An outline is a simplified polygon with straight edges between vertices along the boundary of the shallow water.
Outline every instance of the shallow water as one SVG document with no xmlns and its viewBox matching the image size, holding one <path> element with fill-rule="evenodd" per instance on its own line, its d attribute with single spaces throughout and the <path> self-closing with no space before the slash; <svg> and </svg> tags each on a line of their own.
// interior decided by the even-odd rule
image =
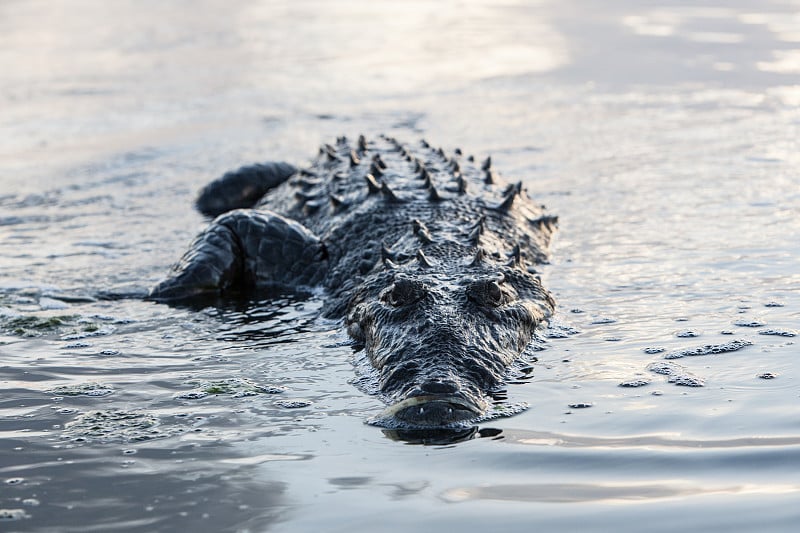
<svg viewBox="0 0 800 533">
<path fill-rule="evenodd" d="M 18 531 L 250 531 L 453 530 L 792 531 L 800 517 L 800 351 L 792 334 L 800 328 L 800 111 L 800 20 L 797 2 L 738 1 L 691 7 L 663 1 L 581 2 L 226 2 L 55 2 L 6 0 L 0 4 L 0 384 L 0 530 Z M 486 421 L 454 442 L 432 440 L 420 447 L 414 435 L 393 433 L 363 423 L 384 407 L 357 379 L 357 358 L 338 324 L 316 318 L 320 301 L 288 299 L 203 309 L 174 308 L 136 300 L 92 300 L 102 291 L 135 293 L 159 280 L 205 223 L 190 207 L 197 190 L 209 180 L 246 162 L 281 159 L 300 164 L 336 135 L 382 132 L 413 143 L 418 138 L 492 159 L 504 175 L 524 179 L 533 196 L 560 216 L 560 227 L 544 277 L 560 306 L 529 380 L 508 386 L 509 403 L 530 403 L 530 409 L 513 417 Z M 693 356 L 680 352 L 738 340 L 753 343 L 735 351 Z M 648 383 L 640 387 L 618 386 L 637 379 Z"/>
</svg>

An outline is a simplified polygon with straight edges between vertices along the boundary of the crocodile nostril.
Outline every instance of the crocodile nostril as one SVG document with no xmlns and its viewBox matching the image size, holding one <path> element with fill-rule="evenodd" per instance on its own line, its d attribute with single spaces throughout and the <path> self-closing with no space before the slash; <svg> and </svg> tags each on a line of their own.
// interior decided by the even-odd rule
<svg viewBox="0 0 800 533">
<path fill-rule="evenodd" d="M 456 392 L 459 390 L 457 385 L 452 382 L 429 381 L 421 384 L 419 387 L 422 391 L 432 394 L 451 394 Z"/>
</svg>

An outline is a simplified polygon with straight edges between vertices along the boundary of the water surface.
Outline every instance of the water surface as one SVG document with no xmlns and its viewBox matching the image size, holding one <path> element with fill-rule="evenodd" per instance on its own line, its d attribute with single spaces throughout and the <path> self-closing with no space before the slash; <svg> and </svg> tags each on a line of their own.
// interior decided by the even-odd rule
<svg viewBox="0 0 800 533">
<path fill-rule="evenodd" d="M 800 21 L 797 2 L 709 2 L 699 5 L 647 0 L 612 2 L 226 2 L 58 2 L 0 1 L 0 271 L 0 529 L 11 531 L 262 531 L 444 530 L 792 531 L 800 517 L 800 353 L 793 335 L 800 327 L 800 149 Z M 280 159 L 301 165 L 334 136 L 383 133 L 491 157 L 503 175 L 524 180 L 532 195 L 560 216 L 560 227 L 544 277 L 560 306 L 528 379 L 508 385 L 509 402 L 531 405 L 520 415 L 481 423 L 455 441 L 387 432 L 363 423 L 384 407 L 358 380 L 358 360 L 338 323 L 317 319 L 320 301 L 289 298 L 200 309 L 174 308 L 133 299 L 97 300 L 102 291 L 137 293 L 160 279 L 206 222 L 190 208 L 196 191 L 209 180 L 246 162 Z M 741 340 L 739 351 L 688 356 L 694 349 Z"/>
</svg>

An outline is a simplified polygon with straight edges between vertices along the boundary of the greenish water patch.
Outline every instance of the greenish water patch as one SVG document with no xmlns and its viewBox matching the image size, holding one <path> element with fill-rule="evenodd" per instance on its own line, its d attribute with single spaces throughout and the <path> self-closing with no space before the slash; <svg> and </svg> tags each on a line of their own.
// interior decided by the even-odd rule
<svg viewBox="0 0 800 533">
<path fill-rule="evenodd" d="M 63 315 L 43 316 L 32 314 L 26 315 L 14 314 L 4 317 L 0 316 L 0 330 L 19 337 L 30 338 L 48 336 L 59 337 L 63 340 L 75 340 L 90 337 L 112 334 L 116 329 L 111 325 L 102 326 L 79 315 Z"/>
<path fill-rule="evenodd" d="M 98 397 L 107 396 L 113 393 L 114 391 L 113 387 L 93 382 L 86 383 L 65 385 L 62 385 L 54 388 L 47 392 L 60 396 L 87 396 Z"/>
<path fill-rule="evenodd" d="M 254 396 L 261 394 L 278 394 L 283 392 L 287 389 L 281 386 L 263 385 L 257 384 L 250 379 L 242 378 L 227 378 L 219 380 L 191 380 L 186 382 L 186 384 L 195 386 L 192 390 L 179 393 L 174 397 L 178 399 L 187 399 L 191 400 L 204 398 L 210 395 L 229 395 L 234 398 Z"/>
<path fill-rule="evenodd" d="M 174 427 L 166 427 L 162 426 L 158 417 L 139 411 L 108 410 L 91 412 L 80 415 L 64 426 L 63 436 L 76 442 L 88 442 L 92 441 L 109 442 L 140 442 L 171 437 L 185 432 L 186 429 L 178 426 Z"/>
<path fill-rule="evenodd" d="M 36 337 L 50 333 L 58 333 L 63 332 L 64 328 L 74 326 L 74 321 L 78 318 L 77 315 L 60 315 L 44 317 L 33 315 L 26 315 L 22 316 L 15 316 L 2 323 L 2 328 L 12 334 L 24 337 Z"/>
</svg>

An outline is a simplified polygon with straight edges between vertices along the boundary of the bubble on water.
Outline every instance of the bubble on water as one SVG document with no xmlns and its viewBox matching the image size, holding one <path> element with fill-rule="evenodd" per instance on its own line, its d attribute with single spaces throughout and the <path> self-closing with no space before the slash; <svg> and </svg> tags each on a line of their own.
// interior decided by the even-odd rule
<svg viewBox="0 0 800 533">
<path fill-rule="evenodd" d="M 703 387 L 705 384 L 705 380 L 697 376 L 690 374 L 671 376 L 668 378 L 668 382 L 672 383 L 679 386 L 698 387 Z"/>
<path fill-rule="evenodd" d="M 700 356 L 733 352 L 754 344 L 746 339 L 736 339 L 723 344 L 707 345 L 674 351 L 664 356 L 664 359 L 675 359 L 692 356 Z"/>
<path fill-rule="evenodd" d="M 280 407 L 290 409 L 304 408 L 312 405 L 312 401 L 306 400 L 297 399 L 295 400 L 278 400 L 273 403 Z"/>
<path fill-rule="evenodd" d="M 247 378 L 227 378 L 216 380 L 190 380 L 185 383 L 196 387 L 192 390 L 179 393 L 174 396 L 177 399 L 198 400 L 213 395 L 229 395 L 234 398 L 241 398 L 253 396 L 261 394 L 279 394 L 287 391 L 286 387 L 271 385 L 260 385 Z"/>
<path fill-rule="evenodd" d="M 31 517 L 22 509 L 0 509 L 0 521 L 14 521 L 23 519 Z"/>
<path fill-rule="evenodd" d="M 651 382 L 649 379 L 642 378 L 626 381 L 619 383 L 619 387 L 632 388 L 636 388 L 644 386 L 650 384 Z"/>
<path fill-rule="evenodd" d="M 550 339 L 558 339 L 567 338 L 573 335 L 580 333 L 580 331 L 573 327 L 564 324 L 550 323 L 544 332 L 544 337 Z"/>
<path fill-rule="evenodd" d="M 107 321 L 113 321 L 114 317 L 109 315 L 101 314 L 97 313 L 86 316 L 81 319 L 81 322 L 90 322 L 94 320 Z"/>
<path fill-rule="evenodd" d="M 206 392 L 193 390 L 194 391 L 189 391 L 176 394 L 174 396 L 175 399 L 196 400 L 204 398 L 210 395 Z"/>
<path fill-rule="evenodd" d="M 488 411 L 484 414 L 474 419 L 465 422 L 467 423 L 474 423 L 510 417 L 528 410 L 530 406 L 527 402 L 507 402 L 503 401 L 492 405 Z"/>
<path fill-rule="evenodd" d="M 796 337 L 797 332 L 793 330 L 771 329 L 765 329 L 767 330 L 762 330 L 758 332 L 760 335 L 771 336 Z"/>
<path fill-rule="evenodd" d="M 78 340 L 91 337 L 105 336 L 110 335 L 116 331 L 115 327 L 110 325 L 99 327 L 89 325 L 81 332 L 73 333 L 61 336 L 61 339 L 66 341 L 73 340 Z"/>
<path fill-rule="evenodd" d="M 595 325 L 601 325 L 612 324 L 617 322 L 617 320 L 609 317 L 597 317 L 593 319 L 592 319 L 590 323 L 590 324 Z"/>
<path fill-rule="evenodd" d="M 682 366 L 669 361 L 657 361 L 648 365 L 647 369 L 652 372 L 667 376 L 669 383 L 682 386 L 701 387 L 705 385 L 704 379 L 689 372 Z"/>
<path fill-rule="evenodd" d="M 647 354 L 657 354 L 666 351 L 666 348 L 662 346 L 654 346 L 652 347 L 647 347 L 643 348 L 643 352 Z"/>
<path fill-rule="evenodd" d="M 733 322 L 733 325 L 740 327 L 756 328 L 765 326 L 766 324 L 762 322 L 754 320 L 746 321 L 748 320 L 741 320 Z"/>
<path fill-rule="evenodd" d="M 64 396 L 85 396 L 100 397 L 112 394 L 115 390 L 110 386 L 103 385 L 94 382 L 65 385 L 56 387 L 48 391 L 49 393 Z"/>
<path fill-rule="evenodd" d="M 108 442 L 138 442 L 169 437 L 178 434 L 177 427 L 161 427 L 159 419 L 155 416 L 143 412 L 115 410 L 94 411 L 79 416 L 66 424 L 63 433 L 65 437 L 70 438 L 75 442 L 87 442 L 91 441 Z"/>
<path fill-rule="evenodd" d="M 63 346 L 62 349 L 74 349 L 87 348 L 92 346 L 92 344 L 87 342 L 75 342 Z"/>
<path fill-rule="evenodd" d="M 664 375 L 669 375 L 677 371 L 682 371 L 683 367 L 674 363 L 664 362 L 655 362 L 648 365 L 647 369 L 652 372 Z"/>
<path fill-rule="evenodd" d="M 40 505 L 40 501 L 38 499 L 34 498 L 25 498 L 27 499 L 23 499 L 21 503 L 24 505 L 32 507 Z"/>
<path fill-rule="evenodd" d="M 232 398 L 242 398 L 256 396 L 260 393 L 257 392 L 252 390 L 244 390 L 246 391 L 242 391 L 231 394 Z"/>
</svg>

